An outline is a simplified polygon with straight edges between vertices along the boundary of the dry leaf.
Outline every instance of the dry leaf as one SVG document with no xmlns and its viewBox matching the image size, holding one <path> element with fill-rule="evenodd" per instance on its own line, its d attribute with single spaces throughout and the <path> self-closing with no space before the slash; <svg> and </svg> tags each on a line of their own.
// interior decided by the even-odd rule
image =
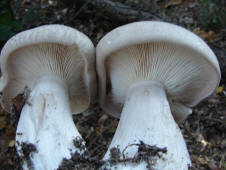
<svg viewBox="0 0 226 170">
<path fill-rule="evenodd" d="M 100 135 L 101 137 L 103 130 L 104 132 L 104 127 L 102 123 L 101 125 L 99 125 L 96 129 L 95 127 L 95 131 L 99 137 Z"/>
<path fill-rule="evenodd" d="M 103 124 L 105 121 L 106 120 L 108 119 L 108 115 L 105 114 L 101 116 L 98 120 L 98 124 Z"/>
<path fill-rule="evenodd" d="M 217 38 L 217 37 L 214 31 L 211 31 L 211 30 L 207 32 L 203 30 L 198 29 L 200 28 L 196 28 L 192 31 L 203 39 L 207 41 L 213 40 Z"/>
<path fill-rule="evenodd" d="M 165 8 L 169 8 L 167 7 L 178 5 L 182 3 L 182 0 L 171 0 L 171 1 L 165 4 L 164 7 Z"/>
<path fill-rule="evenodd" d="M 104 33 L 104 31 L 102 29 L 101 31 L 97 33 L 97 35 L 96 39 L 99 40 L 103 37 Z"/>
<path fill-rule="evenodd" d="M 199 157 L 198 160 L 201 164 L 206 164 L 206 161 L 201 157 Z"/>
<path fill-rule="evenodd" d="M 119 121 L 118 120 L 114 120 L 112 124 L 112 127 L 117 128 Z"/>
<path fill-rule="evenodd" d="M 222 93 L 223 91 L 223 86 L 219 86 L 216 90 L 216 93 Z"/>
</svg>

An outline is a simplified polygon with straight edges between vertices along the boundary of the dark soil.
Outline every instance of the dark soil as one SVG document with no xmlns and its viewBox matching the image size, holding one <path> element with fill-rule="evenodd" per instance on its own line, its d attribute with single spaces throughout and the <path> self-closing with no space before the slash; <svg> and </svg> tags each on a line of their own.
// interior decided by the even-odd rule
<svg viewBox="0 0 226 170">
<path fill-rule="evenodd" d="M 186 142 L 192 162 L 192 170 L 226 170 L 226 72 L 226 31 L 223 25 L 214 27 L 214 24 L 204 27 L 203 26 L 207 20 L 203 19 L 203 6 L 200 0 L 185 0 L 175 5 L 165 6 L 171 0 L 158 0 L 154 1 L 146 0 L 112 0 L 112 2 L 120 2 L 131 7 L 135 10 L 139 10 L 156 15 L 161 19 L 158 20 L 168 21 L 182 26 L 200 35 L 210 46 L 218 57 L 222 74 L 222 79 L 220 85 L 223 89 L 219 91 L 203 101 L 193 109 L 193 112 L 180 126 Z M 97 8 L 93 5 L 80 0 L 76 1 L 67 0 L 63 1 L 57 0 L 16 0 L 11 2 L 15 7 L 15 18 L 21 20 L 29 12 L 31 13 L 30 17 L 30 21 L 23 26 L 23 30 L 46 24 L 52 24 L 54 23 L 67 25 L 77 29 L 86 34 L 92 40 L 95 45 L 106 33 L 121 25 L 131 22 L 123 19 L 119 19 L 113 15 L 106 15 L 106 11 Z M 107 150 L 118 124 L 118 120 L 111 117 L 101 110 L 97 104 L 87 111 L 79 115 L 74 116 L 74 121 L 78 129 L 86 143 L 86 147 L 89 152 L 82 156 L 75 153 L 70 160 L 64 160 L 60 169 L 96 169 L 104 163 L 101 160 Z M 0 169 L 7 170 L 16 170 L 21 169 L 21 161 L 16 153 L 15 145 L 15 133 L 19 115 L 7 113 L 0 108 Z M 140 142 L 141 147 L 137 156 L 141 156 L 148 157 L 157 154 L 159 151 L 164 153 L 164 149 L 157 149 L 153 146 L 148 146 Z M 122 154 L 115 147 L 112 151 L 112 162 L 119 161 L 118 157 Z M 17 113 L 21 107 L 19 104 L 25 98 L 21 96 L 14 103 L 15 105 L 13 113 Z M 31 151 L 35 151 L 33 147 L 28 144 L 23 148 L 28 148 L 28 152 L 24 151 L 28 156 Z M 214 36 L 208 36 L 212 30 Z M 134 20 L 143 20 L 141 17 Z M 80 145 L 76 141 L 75 146 Z M 84 162 L 90 162 L 89 166 Z M 75 166 L 74 162 L 80 163 Z M 143 152 L 143 147 L 147 152 Z M 1 42 L 1 48 L 4 42 Z M 149 18 L 148 21 L 154 18 Z"/>
<path fill-rule="evenodd" d="M 110 153 L 110 159 L 108 160 L 104 160 L 104 161 L 95 156 L 91 157 L 88 152 L 84 152 L 83 154 L 76 152 L 72 155 L 72 158 L 68 160 L 64 159 L 62 163 L 59 167 L 58 170 L 62 170 L 81 169 L 97 169 L 101 168 L 106 170 L 108 169 L 110 170 L 112 166 L 118 163 L 138 163 L 144 160 L 147 164 L 147 168 L 148 170 L 152 170 L 152 168 L 155 164 L 158 157 L 159 160 L 162 156 L 162 154 L 168 153 L 166 148 L 159 148 L 155 146 L 151 146 L 146 144 L 141 141 L 140 142 L 139 144 L 131 144 L 126 147 L 122 152 L 117 148 L 111 148 Z M 137 146 L 138 150 L 134 157 L 128 158 L 125 157 L 124 152 L 125 152 L 127 148 L 131 147 L 132 146 Z M 78 143 L 78 141 L 75 142 Z M 121 157 L 122 154 L 122 159 Z"/>
<path fill-rule="evenodd" d="M 31 160 L 31 157 L 32 153 L 37 152 L 37 150 L 35 146 L 35 145 L 27 143 L 24 143 L 24 142 L 20 144 L 18 142 L 18 145 L 20 145 L 21 149 L 19 152 L 22 156 L 20 156 L 20 159 L 23 161 L 21 162 L 26 162 L 29 169 L 33 169 L 33 164 Z"/>
<path fill-rule="evenodd" d="M 158 148 L 158 147 L 145 144 L 143 141 L 139 141 L 141 142 L 137 144 L 131 144 L 127 146 L 123 149 L 122 154 L 120 151 L 118 148 L 111 148 L 110 152 L 111 156 L 110 160 L 109 161 L 110 165 L 114 165 L 118 163 L 128 163 L 126 162 L 133 163 L 138 163 L 142 161 L 145 161 L 147 164 L 147 168 L 148 170 L 152 170 L 154 168 L 152 168 L 155 164 L 157 159 L 161 159 L 162 155 L 163 154 L 167 153 L 167 149 L 165 148 Z M 126 150 L 132 146 L 137 146 L 138 148 L 138 150 L 134 157 L 130 158 L 126 158 L 125 153 Z M 120 159 L 120 156 L 122 155 L 122 159 Z"/>
</svg>

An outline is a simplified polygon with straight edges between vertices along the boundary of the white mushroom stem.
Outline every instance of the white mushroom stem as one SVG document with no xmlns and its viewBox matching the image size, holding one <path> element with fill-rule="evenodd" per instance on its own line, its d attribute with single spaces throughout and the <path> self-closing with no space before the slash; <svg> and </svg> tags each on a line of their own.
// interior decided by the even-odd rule
<svg viewBox="0 0 226 170">
<path fill-rule="evenodd" d="M 138 144 L 141 140 L 146 144 L 150 145 L 154 145 L 160 148 L 167 147 L 167 154 L 162 154 L 162 158 L 155 157 L 156 161 L 153 167 L 156 170 L 188 170 L 188 165 L 192 165 L 191 164 L 190 158 L 187 150 L 186 145 L 180 130 L 173 118 L 163 85 L 157 82 L 147 81 L 134 84 L 128 91 L 125 103 L 122 111 L 121 116 L 118 127 L 108 150 L 104 157 L 104 161 L 110 158 L 110 149 L 114 147 L 118 147 L 121 152 L 127 147 L 124 153 L 127 158 L 133 158 L 137 152 L 138 146 L 127 146 L 131 144 Z M 141 162 L 139 163 L 130 163 L 113 165 L 112 169 L 117 168 L 122 170 L 129 169 L 146 169 L 146 162 Z"/>
<path fill-rule="evenodd" d="M 30 165 L 36 170 L 50 170 L 57 169 L 61 163 L 64 158 L 69 159 L 71 158 L 71 154 L 75 152 L 82 153 L 79 148 L 75 148 L 73 142 L 77 137 L 81 137 L 73 122 L 72 115 L 69 102 L 69 98 L 65 86 L 62 82 L 58 80 L 48 79 L 43 79 L 37 83 L 37 84 L 31 92 L 29 97 L 27 101 L 22 110 L 17 128 L 17 132 L 16 139 L 17 145 L 16 145 L 19 155 L 23 157 L 22 148 L 21 147 L 22 143 L 32 144 L 36 147 L 37 151 L 30 153 L 30 161 L 25 161 L 23 167 L 25 169 L 31 169 Z"/>
</svg>

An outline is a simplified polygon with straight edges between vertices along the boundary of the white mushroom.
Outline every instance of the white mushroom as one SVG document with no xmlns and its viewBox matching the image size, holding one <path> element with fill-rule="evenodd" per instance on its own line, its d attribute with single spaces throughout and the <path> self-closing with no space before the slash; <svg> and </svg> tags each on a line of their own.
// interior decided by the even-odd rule
<svg viewBox="0 0 226 170">
<path fill-rule="evenodd" d="M 208 96 L 216 89 L 220 80 L 220 71 L 218 62 L 214 54 L 204 41 L 194 34 L 181 27 L 172 24 L 161 22 L 148 21 L 144 22 L 138 22 L 119 27 L 115 29 L 103 37 L 98 44 L 96 49 L 97 73 L 98 71 L 100 104 L 105 111 L 116 117 L 121 115 L 118 127 L 107 152 L 104 157 L 104 161 L 110 159 L 110 152 L 111 148 L 118 147 L 121 152 L 126 148 L 126 157 L 131 158 L 137 153 L 137 146 L 129 147 L 126 146 L 142 141 L 146 144 L 162 148 L 166 147 L 168 153 L 162 154 L 161 158 L 156 157 L 156 164 L 152 167 L 156 170 L 187 170 L 191 163 L 184 139 L 175 121 L 179 121 L 185 119 L 191 112 L 190 107 L 195 105 Z M 147 165 L 145 161 L 140 163 L 118 163 L 111 168 L 128 169 L 144 169 Z"/>
<path fill-rule="evenodd" d="M 72 28 L 61 25 L 46 25 L 22 32 L 14 36 L 6 43 L 1 52 L 1 67 L 3 75 L 1 82 L 2 92 L 3 92 L 2 101 L 3 108 L 10 112 L 12 101 L 18 94 L 23 93 L 25 86 L 29 89 L 30 93 L 22 109 L 17 128 L 16 143 L 17 150 L 20 156 L 23 157 L 22 147 L 23 143 L 32 144 L 36 147 L 36 152 L 32 152 L 29 157 L 35 170 L 53 169 L 57 169 L 64 158 L 70 159 L 72 154 L 77 152 L 82 154 L 85 151 L 75 147 L 73 141 L 81 137 L 74 123 L 72 117 L 72 113 L 77 114 L 87 109 L 95 97 L 96 90 L 95 73 L 95 58 L 94 60 L 95 49 L 92 43 L 88 37 L 82 33 Z M 25 160 L 23 166 L 24 169 L 31 169 L 29 162 Z M 84 145 L 84 141 L 81 143 Z"/>
</svg>

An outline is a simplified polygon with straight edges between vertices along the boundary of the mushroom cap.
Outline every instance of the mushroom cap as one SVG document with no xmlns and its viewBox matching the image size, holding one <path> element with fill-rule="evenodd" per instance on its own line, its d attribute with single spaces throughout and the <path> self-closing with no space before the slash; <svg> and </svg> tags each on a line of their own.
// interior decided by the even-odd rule
<svg viewBox="0 0 226 170">
<path fill-rule="evenodd" d="M 194 106 L 212 93 L 217 87 L 219 83 L 221 75 L 219 65 L 216 56 L 203 40 L 193 33 L 179 26 L 163 22 L 153 21 L 143 21 L 129 24 L 116 28 L 104 36 L 99 42 L 96 48 L 96 58 L 99 87 L 99 97 L 100 103 L 103 109 L 110 114 L 116 117 L 120 116 L 121 110 L 128 90 L 131 84 L 141 81 L 153 80 L 161 82 L 164 85 L 171 108 L 178 113 L 173 113 L 174 117 L 179 117 L 183 119 L 187 116 L 183 115 L 192 113 L 189 107 Z M 182 112 L 186 110 L 187 114 Z"/>
<path fill-rule="evenodd" d="M 3 94 L 2 99 L 2 107 L 10 113 L 10 107 L 12 103 L 12 99 L 23 92 L 25 87 L 32 89 L 41 78 L 49 78 L 58 79 L 65 83 L 65 87 L 67 88 L 73 113 L 79 113 L 87 109 L 90 103 L 95 99 L 96 93 L 95 57 L 95 49 L 90 39 L 84 34 L 75 29 L 62 25 L 55 24 L 51 25 L 45 25 L 21 32 L 9 39 L 2 49 L 0 58 L 1 64 L 2 75 L 0 83 L 0 87 Z"/>
</svg>

